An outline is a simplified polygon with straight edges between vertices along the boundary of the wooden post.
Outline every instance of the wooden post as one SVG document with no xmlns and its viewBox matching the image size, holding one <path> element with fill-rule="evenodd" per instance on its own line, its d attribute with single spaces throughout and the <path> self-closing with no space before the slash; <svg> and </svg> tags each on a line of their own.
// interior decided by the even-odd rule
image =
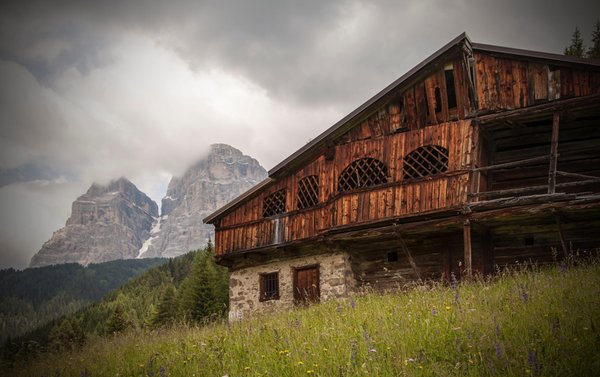
<svg viewBox="0 0 600 377">
<path fill-rule="evenodd" d="M 465 270 L 467 277 L 472 277 L 472 261 L 471 238 L 471 229 L 470 222 L 467 218 L 463 224 L 464 251 Z"/>
<path fill-rule="evenodd" d="M 559 113 L 554 111 L 553 116 L 553 123 L 551 141 L 550 163 L 549 167 L 548 188 L 548 194 L 554 194 L 556 189 L 556 182 L 557 160 L 558 145 L 559 131 Z"/>
<path fill-rule="evenodd" d="M 567 248 L 565 239 L 561 224 L 560 218 L 558 214 L 555 214 L 554 216 L 558 231 L 559 237 L 561 244 L 563 252 L 563 257 L 567 258 L 566 257 L 568 254 L 568 250 Z"/>
<path fill-rule="evenodd" d="M 418 280 L 421 280 L 420 274 L 418 269 L 416 263 L 415 263 L 411 253 L 403 239 L 399 236 L 399 241 L 400 245 L 408 260 Z"/>
</svg>

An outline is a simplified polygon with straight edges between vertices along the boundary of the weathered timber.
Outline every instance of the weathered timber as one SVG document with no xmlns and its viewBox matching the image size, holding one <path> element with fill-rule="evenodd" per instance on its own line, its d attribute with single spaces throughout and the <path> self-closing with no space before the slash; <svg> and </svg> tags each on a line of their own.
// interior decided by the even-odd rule
<svg viewBox="0 0 600 377">
<path fill-rule="evenodd" d="M 553 122 L 551 142 L 550 163 L 549 167 L 548 182 L 548 193 L 551 194 L 555 193 L 556 185 L 556 176 L 558 153 L 559 131 L 560 117 L 558 112 L 554 112 L 553 117 Z"/>
<path fill-rule="evenodd" d="M 490 114 L 480 115 L 477 117 L 479 124 L 484 125 L 494 122 L 504 121 L 513 118 L 517 118 L 527 116 L 552 113 L 558 111 L 562 111 L 566 109 L 571 109 L 584 108 L 588 106 L 596 106 L 600 98 L 600 93 L 596 94 L 592 94 L 584 97 L 579 97 L 566 99 L 518 109 Z"/>
<path fill-rule="evenodd" d="M 556 174 L 559 175 L 569 177 L 577 178 L 585 180 L 598 179 L 600 178 L 600 177 L 596 176 L 589 175 L 576 173 L 571 172 L 557 171 L 556 170 Z"/>
<path fill-rule="evenodd" d="M 555 213 L 554 218 L 556 222 L 558 232 L 563 252 L 563 256 L 564 256 L 568 255 L 568 251 L 563 231 L 562 229 L 560 217 L 556 214 Z"/>
<path fill-rule="evenodd" d="M 401 235 L 399 232 L 396 232 L 396 235 L 401 248 L 406 256 L 412 269 L 417 277 L 418 280 L 422 279 L 421 278 L 418 267 L 417 266 L 413 258 L 411 253 Z"/>
<path fill-rule="evenodd" d="M 464 254 L 465 270 L 467 277 L 472 277 L 472 250 L 471 231 L 471 227 L 470 222 L 468 219 L 463 222 L 463 232 Z"/>
<path fill-rule="evenodd" d="M 472 169 L 475 172 L 480 172 L 492 170 L 508 168 L 526 165 L 538 162 L 547 161 L 552 157 L 550 155 L 541 156 L 525 159 L 512 162 L 493 165 L 490 165 Z"/>
</svg>

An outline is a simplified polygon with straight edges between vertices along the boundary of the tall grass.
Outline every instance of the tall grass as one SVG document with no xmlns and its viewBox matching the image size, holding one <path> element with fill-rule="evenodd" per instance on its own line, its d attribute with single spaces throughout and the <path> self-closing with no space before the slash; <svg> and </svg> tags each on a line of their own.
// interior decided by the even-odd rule
<svg viewBox="0 0 600 377">
<path fill-rule="evenodd" d="M 417 287 L 407 292 L 359 295 L 342 301 L 332 301 L 310 307 L 262 315 L 236 323 L 211 323 L 201 327 L 178 326 L 153 332 L 132 332 L 91 342 L 83 349 L 75 352 L 50 354 L 19 367 L 10 374 L 41 376 L 387 376 L 591 376 L 600 374 L 600 264 L 595 262 L 584 266 L 568 264 L 540 269 L 531 266 L 503 272 L 491 280 L 482 279 L 448 286 L 437 284 Z"/>
</svg>

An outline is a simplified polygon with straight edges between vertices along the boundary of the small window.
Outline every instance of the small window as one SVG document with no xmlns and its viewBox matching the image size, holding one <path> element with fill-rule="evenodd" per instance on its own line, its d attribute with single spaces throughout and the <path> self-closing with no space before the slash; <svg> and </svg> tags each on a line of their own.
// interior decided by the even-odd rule
<svg viewBox="0 0 600 377">
<path fill-rule="evenodd" d="M 387 261 L 390 262 L 397 262 L 398 260 L 398 252 L 396 251 L 391 251 L 387 253 Z"/>
<path fill-rule="evenodd" d="M 404 157 L 403 176 L 404 179 L 418 178 L 428 176 L 435 175 L 447 171 L 448 167 L 448 151 L 447 149 L 437 145 L 430 145 L 417 148 Z"/>
<path fill-rule="evenodd" d="M 387 166 L 382 162 L 376 159 L 370 158 L 361 158 L 363 159 L 356 160 L 343 170 L 338 179 L 338 191 L 342 192 L 383 184 L 388 182 L 388 173 Z"/>
<path fill-rule="evenodd" d="M 279 283 L 278 272 L 271 273 L 259 274 L 260 280 L 260 301 L 277 300 L 279 299 Z"/>
<path fill-rule="evenodd" d="M 266 196 L 263 201 L 263 217 L 268 217 L 287 212 L 285 209 L 286 195 L 286 189 L 282 189 Z"/>
<path fill-rule="evenodd" d="M 452 67 L 444 70 L 446 85 L 446 89 L 448 105 L 448 109 L 453 109 L 457 107 L 457 101 L 455 87 L 454 76 Z"/>
<path fill-rule="evenodd" d="M 531 235 L 526 235 L 523 240 L 524 245 L 527 246 L 533 246 L 535 244 L 535 240 L 533 236 Z"/>
<path fill-rule="evenodd" d="M 302 209 L 316 206 L 318 204 L 319 192 L 319 180 L 317 175 L 310 175 L 299 180 L 298 187 L 298 209 Z"/>
</svg>

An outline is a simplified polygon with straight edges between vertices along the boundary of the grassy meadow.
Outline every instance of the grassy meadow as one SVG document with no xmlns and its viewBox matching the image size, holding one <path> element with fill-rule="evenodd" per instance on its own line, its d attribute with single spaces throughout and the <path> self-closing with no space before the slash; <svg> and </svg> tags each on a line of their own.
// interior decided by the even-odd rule
<svg viewBox="0 0 600 377">
<path fill-rule="evenodd" d="M 600 375 L 600 262 L 583 264 L 567 263 L 549 267 L 520 267 L 498 273 L 497 277 L 447 285 L 433 283 L 414 287 L 404 292 L 363 294 L 344 300 L 327 302 L 309 307 L 261 315 L 230 324 L 221 320 L 197 327 L 178 326 L 151 331 L 135 330 L 117 335 L 89 340 L 82 350 L 45 354 L 16 366 L 10 375 L 37 376 L 367 376 L 587 376 Z"/>
</svg>

